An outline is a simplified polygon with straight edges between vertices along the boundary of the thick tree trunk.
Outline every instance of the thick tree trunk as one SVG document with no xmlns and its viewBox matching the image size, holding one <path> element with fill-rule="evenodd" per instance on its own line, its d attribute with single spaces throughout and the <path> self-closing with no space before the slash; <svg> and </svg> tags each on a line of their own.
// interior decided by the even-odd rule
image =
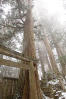
<svg viewBox="0 0 66 99">
<path fill-rule="evenodd" d="M 24 90 L 23 93 L 24 91 L 23 98 L 24 99 L 42 99 L 42 97 L 40 87 L 39 81 L 38 77 L 37 66 L 34 62 L 33 65 L 33 67 L 30 66 L 31 70 L 31 71 L 28 72 L 27 70 L 25 73 L 25 81 Z M 29 5 L 27 13 L 26 20 L 24 26 L 24 49 L 23 53 L 24 51 L 24 56 L 27 57 L 32 58 L 30 59 L 35 59 L 36 58 L 35 47 L 34 40 L 33 25 L 32 17 L 31 10 L 32 8 L 31 7 L 30 0 L 29 1 Z M 35 71 L 33 71 L 32 68 L 35 68 Z M 33 79 L 31 77 L 32 75 Z M 31 72 L 32 71 L 32 74 Z"/>
</svg>

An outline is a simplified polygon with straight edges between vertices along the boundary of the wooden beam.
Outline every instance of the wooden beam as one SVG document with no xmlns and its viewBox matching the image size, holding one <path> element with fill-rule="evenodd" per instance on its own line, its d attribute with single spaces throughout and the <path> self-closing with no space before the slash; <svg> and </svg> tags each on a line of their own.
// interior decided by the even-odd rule
<svg viewBox="0 0 66 99">
<path fill-rule="evenodd" d="M 11 57 L 24 61 L 30 62 L 31 61 L 36 61 L 34 62 L 38 61 L 36 59 L 32 59 L 26 58 L 22 56 L 22 53 L 17 52 L 8 48 L 4 46 L 0 45 L 0 54 L 1 54 Z"/>
<path fill-rule="evenodd" d="M 1 59 L 0 57 L 0 65 L 4 65 L 14 67 L 21 68 L 25 70 L 29 70 L 29 66 L 22 63 L 10 61 L 11 60 Z"/>
<path fill-rule="evenodd" d="M 15 58 L 20 60 L 29 61 L 27 58 L 22 57 L 22 53 L 17 52 L 8 48 L 4 46 L 0 45 L 0 54 L 1 54 Z"/>
</svg>

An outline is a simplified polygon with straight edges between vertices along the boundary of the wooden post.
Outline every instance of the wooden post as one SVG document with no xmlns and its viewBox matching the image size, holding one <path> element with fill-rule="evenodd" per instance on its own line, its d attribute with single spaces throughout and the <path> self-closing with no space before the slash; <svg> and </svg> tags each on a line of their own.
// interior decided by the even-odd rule
<svg viewBox="0 0 66 99">
<path fill-rule="evenodd" d="M 30 66 L 29 76 L 30 84 L 30 99 L 38 99 L 37 91 L 35 79 L 35 73 L 34 73 L 35 71 L 32 60 L 30 63 Z"/>
</svg>

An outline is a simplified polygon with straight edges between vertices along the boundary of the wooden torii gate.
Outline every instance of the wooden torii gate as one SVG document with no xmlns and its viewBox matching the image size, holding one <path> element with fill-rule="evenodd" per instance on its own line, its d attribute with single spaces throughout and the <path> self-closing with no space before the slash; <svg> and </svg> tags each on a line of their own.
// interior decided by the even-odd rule
<svg viewBox="0 0 66 99">
<path fill-rule="evenodd" d="M 35 69 L 33 65 L 33 62 L 36 62 L 38 60 L 33 60 L 32 58 L 32 60 L 28 58 L 22 57 L 21 53 L 14 51 L 4 46 L 0 45 L 0 54 L 5 55 L 10 57 L 15 58 L 20 60 L 20 62 L 15 62 L 13 61 L 0 58 L 0 65 L 4 65 L 12 67 L 16 67 L 20 68 L 24 70 L 29 70 L 29 78 L 30 82 L 29 80 L 30 84 L 30 99 L 38 99 L 36 89 L 35 91 L 36 86 L 34 82 L 35 80 L 35 73 L 34 75 Z"/>
</svg>

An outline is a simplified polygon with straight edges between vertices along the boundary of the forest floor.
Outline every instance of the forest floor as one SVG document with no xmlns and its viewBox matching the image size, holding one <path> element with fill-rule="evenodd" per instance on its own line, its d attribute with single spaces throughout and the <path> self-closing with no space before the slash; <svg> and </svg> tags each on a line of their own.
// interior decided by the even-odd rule
<svg viewBox="0 0 66 99">
<path fill-rule="evenodd" d="M 42 83 L 42 90 L 43 90 L 45 97 L 45 99 L 66 99 L 66 90 L 64 92 L 63 89 L 61 87 L 60 83 L 60 84 L 58 79 L 54 79 L 47 82 L 47 84 L 46 85 L 47 87 L 44 86 L 45 83 L 44 82 Z M 66 89 L 66 81 L 63 79 L 64 87 Z M 49 87 L 49 86 L 51 86 Z M 43 81 L 44 81 L 44 80 Z"/>
</svg>

